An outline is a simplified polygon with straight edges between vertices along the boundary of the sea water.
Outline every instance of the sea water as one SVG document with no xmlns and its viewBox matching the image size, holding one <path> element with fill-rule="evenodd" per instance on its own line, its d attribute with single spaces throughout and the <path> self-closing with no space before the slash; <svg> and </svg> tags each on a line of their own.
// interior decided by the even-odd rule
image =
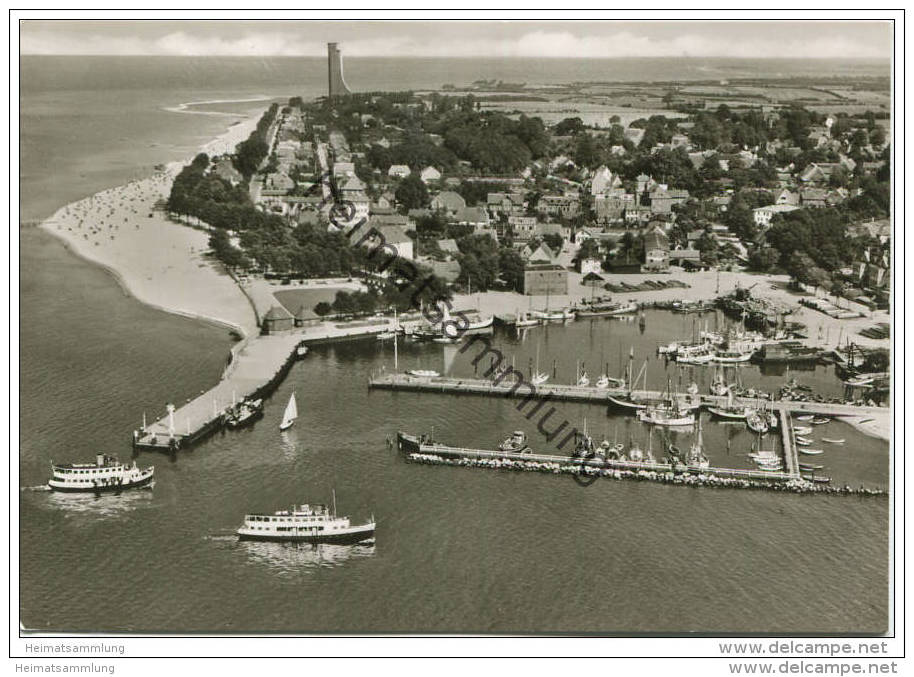
<svg viewBox="0 0 914 677">
<path fill-rule="evenodd" d="M 878 632 L 887 628 L 888 511 L 891 500 L 692 488 L 604 480 L 584 489 L 567 477 L 407 464 L 385 441 L 397 430 L 430 431 L 444 442 L 490 447 L 518 428 L 539 446 L 535 422 L 525 420 L 509 400 L 367 390 L 368 375 L 393 366 L 392 348 L 372 341 L 315 347 L 267 403 L 264 419 L 250 429 L 222 434 L 175 458 L 143 453 L 136 462 L 156 465 L 155 489 L 104 497 L 62 496 L 42 490 L 51 463 L 91 459 L 97 450 L 130 458 L 130 435 L 144 413 L 161 413 L 166 402 L 181 403 L 215 383 L 224 365 L 232 339 L 224 329 L 149 309 L 125 294 L 107 273 L 72 256 L 60 242 L 44 231 L 21 229 L 20 244 L 20 412 L 19 473 L 20 619 L 35 630 L 175 631 L 708 632 Z M 187 155 L 231 124 L 231 119 L 167 111 L 181 102 L 319 93 L 325 77 L 320 60 L 241 60 L 236 68 L 197 59 L 25 59 L 23 67 L 21 206 L 29 219 L 45 216 L 64 203 Z M 554 382 L 572 382 L 577 362 L 584 362 L 592 381 L 607 363 L 617 376 L 634 344 L 636 371 L 647 357 L 650 386 L 707 384 L 709 370 L 683 371 L 656 358 L 656 343 L 692 334 L 692 316 L 651 313 L 645 329 L 613 319 L 496 334 L 495 343 L 523 369 L 537 355 Z M 300 502 L 328 502 L 335 488 L 340 512 L 360 521 L 374 514 L 378 522 L 376 543 L 349 547 L 238 543 L 233 534 L 246 512 L 278 510 Z M 346 78 L 402 89 L 492 76 L 513 81 L 563 81 L 588 79 L 577 67 L 465 60 L 448 72 L 426 59 L 396 68 L 350 60 Z M 831 422 L 827 436 L 848 438 L 845 446 L 817 457 L 842 476 L 884 487 L 888 446 Z M 594 405 L 562 405 L 558 414 L 600 436 L 646 443 L 646 427 Z M 400 345 L 400 368 L 419 365 L 471 376 L 473 352 L 452 347 Z M 744 429 L 705 422 L 705 439 L 713 461 L 741 463 L 754 440 Z M 294 390 L 301 416 L 286 435 L 277 431 L 283 405 Z M 833 373 L 823 367 L 796 375 L 801 382 L 836 388 Z M 741 371 L 747 382 L 772 389 L 784 376 Z M 674 59 L 655 67 L 659 74 L 687 68 Z"/>
</svg>

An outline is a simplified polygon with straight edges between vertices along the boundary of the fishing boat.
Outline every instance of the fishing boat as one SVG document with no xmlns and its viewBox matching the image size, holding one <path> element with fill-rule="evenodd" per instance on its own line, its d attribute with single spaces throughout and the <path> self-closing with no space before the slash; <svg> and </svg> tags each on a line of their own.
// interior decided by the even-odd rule
<svg viewBox="0 0 914 677">
<path fill-rule="evenodd" d="M 243 525 L 236 532 L 240 540 L 259 541 L 353 544 L 373 539 L 376 525 L 373 515 L 369 522 L 359 525 L 352 525 L 350 517 L 336 515 L 335 496 L 332 510 L 325 505 L 314 505 L 304 504 L 270 514 L 264 513 L 245 514 Z"/>
<path fill-rule="evenodd" d="M 595 383 L 595 387 L 599 389 L 622 388 L 625 386 L 625 381 L 622 379 L 611 377 L 605 374 L 602 374 Z"/>
<path fill-rule="evenodd" d="M 643 409 L 639 410 L 637 414 L 639 419 L 643 422 L 653 425 L 668 426 L 674 427 L 679 426 L 690 426 L 694 424 L 696 419 L 694 410 L 681 408 L 678 403 L 671 399 L 669 403 L 658 405 L 650 405 Z"/>
<path fill-rule="evenodd" d="M 627 385 L 624 381 L 621 387 L 627 386 L 627 393 L 616 396 L 606 396 L 611 406 L 626 411 L 639 411 L 644 409 L 648 406 L 648 402 L 636 398 L 633 393 L 633 386 L 644 376 L 644 384 L 643 388 L 646 389 L 646 371 L 647 361 L 645 361 L 640 370 L 637 377 L 633 378 L 633 370 L 632 363 L 634 358 L 633 347 L 630 348 L 629 361 L 626 371 Z"/>
<path fill-rule="evenodd" d="M 579 378 L 576 385 L 584 387 L 589 386 L 590 380 L 586 372 L 582 372 Z"/>
<path fill-rule="evenodd" d="M 527 313 L 516 310 L 515 317 L 514 326 L 520 328 L 540 325 L 540 320 L 531 316 Z"/>
<path fill-rule="evenodd" d="M 713 352 L 711 344 L 704 342 L 685 345 L 680 345 L 676 352 L 676 360 L 679 363 L 692 364 L 706 364 L 710 363 L 713 357 Z"/>
<path fill-rule="evenodd" d="M 718 396 L 724 396 L 730 391 L 730 385 L 727 383 L 725 374 L 721 368 L 715 376 L 709 387 L 711 394 Z"/>
<path fill-rule="evenodd" d="M 794 427 L 794 433 L 798 435 L 807 435 L 812 432 L 812 428 L 807 426 L 800 426 L 798 427 Z"/>
<path fill-rule="evenodd" d="M 134 461 L 131 465 L 120 463 L 116 457 L 98 453 L 95 463 L 81 463 L 51 464 L 52 475 L 47 484 L 52 491 L 75 493 L 97 493 L 119 492 L 127 489 L 145 487 L 153 482 L 154 466 L 140 469 Z"/>
<path fill-rule="evenodd" d="M 709 413 L 716 417 L 732 421 L 742 421 L 746 419 L 749 409 L 743 405 L 735 403 L 734 396 L 732 390 L 727 389 L 727 405 L 720 407 L 708 407 Z"/>
<path fill-rule="evenodd" d="M 799 446 L 807 447 L 811 445 L 814 441 L 804 437 L 798 436 L 795 439 L 795 443 Z"/>
<path fill-rule="evenodd" d="M 825 468 L 820 464 L 815 464 L 800 462 L 798 467 L 802 470 L 817 470 Z"/>
<path fill-rule="evenodd" d="M 414 369 L 410 370 L 407 370 L 406 374 L 417 377 L 430 378 L 439 377 L 440 373 L 436 371 L 432 370 L 420 369 Z"/>
<path fill-rule="evenodd" d="M 799 450 L 799 452 L 806 455 L 819 455 L 825 452 L 821 449 L 814 449 L 804 448 Z"/>
<path fill-rule="evenodd" d="M 294 392 L 291 395 L 284 412 L 282 420 L 279 427 L 280 431 L 283 431 L 291 428 L 298 416 L 297 408 L 297 404 Z"/>
<path fill-rule="evenodd" d="M 823 425 L 831 422 L 831 419 L 827 417 L 821 417 L 817 416 L 812 419 L 812 423 L 815 425 Z"/>
<path fill-rule="evenodd" d="M 397 332 L 392 330 L 389 330 L 378 333 L 375 338 L 379 341 L 384 341 L 393 339 L 397 336 Z"/>
<path fill-rule="evenodd" d="M 675 356 L 679 349 L 679 344 L 676 342 L 671 342 L 673 343 L 658 346 L 657 351 L 658 354 L 671 354 Z"/>
<path fill-rule="evenodd" d="M 829 438 L 822 438 L 822 441 L 827 443 L 839 445 L 846 443 L 844 438 L 835 439 Z"/>
<path fill-rule="evenodd" d="M 257 420 L 263 417 L 264 408 L 262 399 L 249 400 L 245 399 L 233 406 L 224 414 L 223 419 L 225 425 L 231 429 L 236 429 L 253 424 Z"/>
<path fill-rule="evenodd" d="M 743 351 L 739 350 L 715 350 L 712 357 L 715 362 L 724 364 L 741 363 L 747 362 L 751 359 L 755 352 L 754 350 Z"/>
<path fill-rule="evenodd" d="M 796 420 L 807 422 L 808 421 L 812 421 L 814 417 L 812 416 L 814 415 L 797 415 L 799 416 L 795 416 Z"/>
<path fill-rule="evenodd" d="M 626 304 L 620 303 L 597 305 L 591 305 L 577 311 L 576 314 L 578 318 L 598 317 L 629 314 L 637 312 L 638 308 L 638 304 L 630 302 Z"/>
<path fill-rule="evenodd" d="M 524 432 L 519 430 L 514 432 L 499 445 L 498 449 L 501 451 L 519 453 L 529 452 L 530 450 L 527 444 L 527 438 Z"/>
<path fill-rule="evenodd" d="M 746 423 L 751 431 L 761 434 L 766 434 L 769 429 L 767 417 L 762 416 L 761 412 L 755 409 L 747 409 L 746 414 Z"/>
<path fill-rule="evenodd" d="M 487 316 L 479 315 L 473 315 L 469 320 L 466 330 L 477 330 L 487 328 L 492 326 L 494 322 L 494 316 L 492 315 Z"/>
<path fill-rule="evenodd" d="M 296 349 L 296 356 L 298 359 L 302 359 L 308 354 L 309 350 L 307 346 L 299 344 Z"/>
<path fill-rule="evenodd" d="M 696 467 L 704 469 L 710 467 L 710 461 L 705 455 L 703 451 L 702 429 L 701 422 L 701 416 L 696 416 L 694 439 L 687 456 L 686 461 L 689 466 Z"/>
<path fill-rule="evenodd" d="M 530 314 L 533 317 L 543 321 L 558 321 L 571 320 L 575 318 L 575 311 L 568 308 L 554 311 L 547 310 L 543 311 L 531 311 Z"/>
</svg>

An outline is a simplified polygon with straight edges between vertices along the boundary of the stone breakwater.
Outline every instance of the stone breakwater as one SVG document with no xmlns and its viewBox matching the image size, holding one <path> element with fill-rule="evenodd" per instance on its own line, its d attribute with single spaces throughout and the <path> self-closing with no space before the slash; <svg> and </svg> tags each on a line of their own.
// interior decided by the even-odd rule
<svg viewBox="0 0 914 677">
<path fill-rule="evenodd" d="M 758 489 L 796 493 L 832 494 L 870 496 L 887 496 L 888 492 L 881 489 L 855 488 L 845 485 L 840 487 L 820 484 L 802 479 L 795 479 L 782 482 L 770 482 L 738 478 L 726 478 L 704 473 L 681 473 L 640 470 L 636 471 L 608 468 L 587 467 L 572 463 L 521 461 L 509 459 L 451 459 L 436 455 L 413 452 L 406 455 L 408 462 L 432 465 L 445 465 L 478 468 L 598 477 L 621 480 L 626 479 L 696 487 L 702 486 L 745 489 Z"/>
</svg>

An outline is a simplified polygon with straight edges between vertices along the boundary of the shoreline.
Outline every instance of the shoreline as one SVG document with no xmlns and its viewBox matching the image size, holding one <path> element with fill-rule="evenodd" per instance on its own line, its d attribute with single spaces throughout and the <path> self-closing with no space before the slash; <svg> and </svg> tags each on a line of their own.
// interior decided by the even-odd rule
<svg viewBox="0 0 914 677">
<path fill-rule="evenodd" d="M 36 226 L 62 242 L 67 250 L 82 260 L 98 266 L 110 274 L 121 289 L 131 297 L 157 310 L 207 322 L 240 333 L 243 343 L 259 331 L 252 305 L 237 283 L 218 262 L 204 258 L 208 245 L 208 235 L 202 230 L 173 222 L 156 208 L 156 203 L 166 198 L 172 179 L 191 158 L 167 162 L 165 169 L 138 180 L 103 190 L 59 208 Z M 256 126 L 259 115 L 229 126 L 222 134 L 202 145 L 196 152 L 217 155 L 232 151 Z M 191 256 L 174 256 L 174 250 L 182 250 Z"/>
</svg>

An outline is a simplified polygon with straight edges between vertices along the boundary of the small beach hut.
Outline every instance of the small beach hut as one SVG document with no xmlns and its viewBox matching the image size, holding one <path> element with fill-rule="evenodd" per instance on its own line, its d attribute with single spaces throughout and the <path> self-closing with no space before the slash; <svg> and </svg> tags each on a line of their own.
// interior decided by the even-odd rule
<svg viewBox="0 0 914 677">
<path fill-rule="evenodd" d="M 283 307 L 273 305 L 264 317 L 262 324 L 262 332 L 265 334 L 273 334 L 292 329 L 294 325 L 294 317 Z"/>
</svg>

